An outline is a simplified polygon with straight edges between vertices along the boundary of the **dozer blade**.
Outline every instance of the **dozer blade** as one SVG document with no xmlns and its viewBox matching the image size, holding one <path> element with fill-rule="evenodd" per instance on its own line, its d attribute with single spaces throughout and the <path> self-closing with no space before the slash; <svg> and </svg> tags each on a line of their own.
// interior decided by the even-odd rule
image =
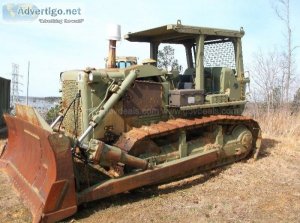
<svg viewBox="0 0 300 223">
<path fill-rule="evenodd" d="M 8 143 L 6 148 L 1 156 L 0 163 L 0 167 L 6 171 L 12 180 L 14 185 L 29 208 L 33 216 L 33 222 L 54 222 L 65 218 L 73 214 L 77 211 L 77 206 L 74 177 L 72 158 L 69 139 L 62 135 L 52 132 L 48 125 L 40 118 L 38 114 L 33 108 L 19 105 L 16 111 L 16 116 L 4 115 L 5 120 L 8 127 Z"/>
</svg>

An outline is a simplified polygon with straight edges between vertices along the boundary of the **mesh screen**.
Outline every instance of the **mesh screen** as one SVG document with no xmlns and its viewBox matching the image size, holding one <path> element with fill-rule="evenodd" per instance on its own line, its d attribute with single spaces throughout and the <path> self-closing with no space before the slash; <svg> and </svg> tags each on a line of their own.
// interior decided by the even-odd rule
<svg viewBox="0 0 300 223">
<path fill-rule="evenodd" d="M 234 46 L 232 42 L 219 42 L 217 43 L 210 43 L 205 45 L 204 48 L 204 66 L 207 67 L 226 67 L 234 69 L 236 68 L 235 61 L 235 59 Z"/>
<path fill-rule="evenodd" d="M 82 122 L 81 118 L 82 116 L 82 112 L 80 108 L 81 104 L 77 104 L 81 102 L 77 99 L 75 106 L 75 111 L 73 104 L 70 108 L 64 119 L 63 124 L 64 127 L 66 132 L 72 135 L 76 135 L 76 132 L 74 132 L 75 128 L 75 125 L 77 125 L 77 134 L 81 134 L 82 132 L 82 128 L 81 124 Z M 74 80 L 65 80 L 67 81 L 63 81 L 63 85 L 62 104 L 64 111 L 66 110 L 75 97 L 77 92 L 78 92 L 78 86 L 76 81 Z M 75 124 L 76 120 L 79 123 Z"/>
</svg>

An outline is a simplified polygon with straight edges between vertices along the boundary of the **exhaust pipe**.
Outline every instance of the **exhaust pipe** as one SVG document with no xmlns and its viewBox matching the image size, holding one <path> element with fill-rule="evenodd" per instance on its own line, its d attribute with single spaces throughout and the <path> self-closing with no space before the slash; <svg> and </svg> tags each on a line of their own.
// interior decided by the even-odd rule
<svg viewBox="0 0 300 223">
<path fill-rule="evenodd" d="M 115 25 L 115 24 L 113 25 L 109 25 L 107 28 L 109 44 L 109 51 L 107 63 L 107 68 L 116 68 L 116 42 L 121 40 L 121 29 L 120 25 Z"/>
</svg>

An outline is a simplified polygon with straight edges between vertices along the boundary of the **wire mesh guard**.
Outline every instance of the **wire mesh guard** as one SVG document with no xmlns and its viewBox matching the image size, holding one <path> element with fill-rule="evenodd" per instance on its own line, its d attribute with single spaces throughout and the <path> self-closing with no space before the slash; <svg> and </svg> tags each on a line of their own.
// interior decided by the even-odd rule
<svg viewBox="0 0 300 223">
<path fill-rule="evenodd" d="M 210 43 L 205 45 L 204 48 L 204 66 L 207 67 L 227 67 L 233 69 L 237 68 L 236 67 L 235 60 L 235 55 L 234 46 L 232 42 L 220 42 L 216 43 Z"/>
<path fill-rule="evenodd" d="M 76 100 L 65 115 L 65 117 L 63 121 L 63 128 L 64 126 L 66 132 L 72 135 L 77 135 L 82 134 L 83 130 L 82 129 L 82 112 L 80 100 Z M 72 102 L 78 91 L 78 83 L 74 80 L 64 80 L 63 83 L 62 105 L 64 112 L 68 109 L 67 108 Z"/>
</svg>

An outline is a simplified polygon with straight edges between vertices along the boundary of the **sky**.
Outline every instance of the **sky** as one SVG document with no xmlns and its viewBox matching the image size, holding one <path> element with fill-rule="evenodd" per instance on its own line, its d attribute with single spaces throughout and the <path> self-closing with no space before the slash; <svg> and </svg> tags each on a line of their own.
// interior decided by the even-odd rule
<svg viewBox="0 0 300 223">
<path fill-rule="evenodd" d="M 267 52 L 275 48 L 280 50 L 285 46 L 284 31 L 284 25 L 276 15 L 273 6 L 277 0 L 254 0 L 250 1 L 232 0 L 158 0 L 94 1 L 90 0 L 82 1 L 40 1 L 22 0 L 6 1 L 0 0 L 1 9 L 0 16 L 0 76 L 11 79 L 12 63 L 18 64 L 21 77 L 20 95 L 26 95 L 27 73 L 27 65 L 30 60 L 29 96 L 59 96 L 59 76 L 62 71 L 77 69 L 83 69 L 87 67 L 104 68 L 104 58 L 108 55 L 107 24 L 117 24 L 121 25 L 122 36 L 129 32 L 134 32 L 169 24 L 175 24 L 179 18 L 183 25 L 189 25 L 239 30 L 242 26 L 246 33 L 243 39 L 243 48 L 245 69 L 251 66 L 255 53 L 260 50 Z M 52 17 L 44 14 L 38 16 L 34 21 L 8 21 L 5 17 L 3 7 L 12 4 L 24 3 L 33 4 L 39 8 L 76 9 L 80 8 L 80 15 L 68 15 Z M 124 56 L 137 56 L 140 62 L 144 59 L 149 57 L 149 44 L 132 43 L 122 39 L 117 45 L 117 55 Z M 300 31 L 296 21 L 300 21 L 300 1 L 290 0 L 291 8 L 291 23 L 293 34 L 293 45 L 300 45 Z M 82 23 L 42 23 L 42 19 L 83 19 Z M 300 61 L 300 48 L 296 51 L 296 63 Z M 297 71 L 299 74 L 299 66 Z"/>
</svg>

